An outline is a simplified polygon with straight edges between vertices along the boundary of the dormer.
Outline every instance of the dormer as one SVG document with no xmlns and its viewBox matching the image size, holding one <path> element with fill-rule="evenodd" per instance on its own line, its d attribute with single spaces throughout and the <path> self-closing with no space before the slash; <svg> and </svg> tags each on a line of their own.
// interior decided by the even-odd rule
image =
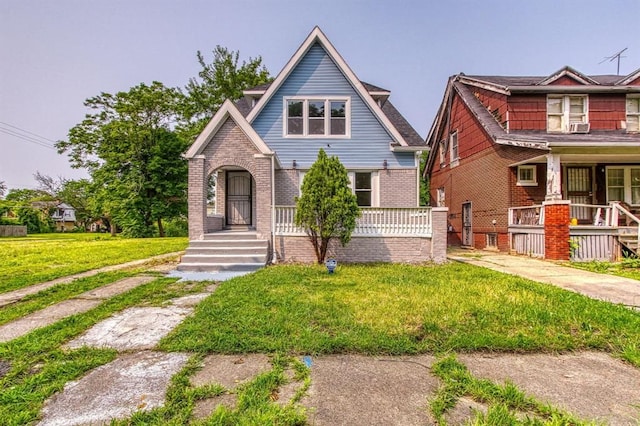
<svg viewBox="0 0 640 426">
<path fill-rule="evenodd" d="M 536 85 L 544 86 L 547 85 L 599 85 L 599 83 L 590 77 L 568 66 L 566 66 L 540 81 Z"/>
</svg>

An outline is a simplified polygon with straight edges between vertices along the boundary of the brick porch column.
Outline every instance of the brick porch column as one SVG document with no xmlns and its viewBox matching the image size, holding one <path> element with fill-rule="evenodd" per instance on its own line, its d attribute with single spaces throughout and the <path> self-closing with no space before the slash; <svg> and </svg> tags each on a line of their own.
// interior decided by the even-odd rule
<svg viewBox="0 0 640 426">
<path fill-rule="evenodd" d="M 203 239 L 205 231 L 206 210 L 205 157 L 201 155 L 189 159 L 188 164 L 188 218 L 189 238 L 192 240 L 198 240 Z"/>
<path fill-rule="evenodd" d="M 432 217 L 432 233 L 431 250 L 432 261 L 436 263 L 442 263 L 446 261 L 447 251 L 447 227 L 448 207 L 434 207 L 431 209 Z"/>
<path fill-rule="evenodd" d="M 550 200 L 543 202 L 545 219 L 544 220 L 545 246 L 545 259 L 552 260 L 569 260 L 570 256 L 569 240 L 570 236 L 569 230 L 570 218 L 570 200 Z"/>
</svg>

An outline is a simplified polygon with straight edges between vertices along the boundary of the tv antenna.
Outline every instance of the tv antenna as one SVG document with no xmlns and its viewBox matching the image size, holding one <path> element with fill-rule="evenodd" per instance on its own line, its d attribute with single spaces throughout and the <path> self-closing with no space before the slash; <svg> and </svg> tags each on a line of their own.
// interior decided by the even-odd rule
<svg viewBox="0 0 640 426">
<path fill-rule="evenodd" d="M 608 60 L 610 62 L 615 61 L 613 60 L 617 59 L 617 75 L 620 75 L 620 60 L 622 56 L 622 53 L 627 50 L 626 46 L 625 48 L 618 52 L 613 55 L 604 58 L 599 64 L 601 64 L 606 61 Z"/>
</svg>

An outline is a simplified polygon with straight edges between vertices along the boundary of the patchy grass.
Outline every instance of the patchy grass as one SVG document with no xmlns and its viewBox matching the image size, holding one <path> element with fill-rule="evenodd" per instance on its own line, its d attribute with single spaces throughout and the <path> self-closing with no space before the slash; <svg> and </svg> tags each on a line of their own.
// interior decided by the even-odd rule
<svg viewBox="0 0 640 426">
<path fill-rule="evenodd" d="M 289 357 L 275 355 L 272 361 L 273 369 L 257 376 L 251 381 L 240 386 L 233 391 L 216 384 L 197 387 L 192 387 L 188 379 L 198 370 L 203 356 L 197 355 L 192 357 L 185 368 L 173 378 L 169 389 L 165 406 L 146 412 L 137 412 L 129 419 L 113 422 L 114 425 L 180 425 L 184 424 L 203 425 L 274 425 L 293 426 L 307 424 L 305 415 L 301 408 L 295 404 L 302 396 L 310 384 L 309 371 L 299 360 Z M 194 421 L 191 417 L 197 401 L 225 394 L 226 393 L 235 393 L 237 401 L 236 407 L 232 409 L 222 405 L 218 406 L 208 418 Z M 294 379 L 304 384 L 289 404 L 279 405 L 274 398 L 280 386 L 286 384 L 288 380 L 285 374 L 287 367 L 295 371 Z"/>
<path fill-rule="evenodd" d="M 118 264 L 162 254 L 184 250 L 187 245 L 187 238 L 166 238 L 128 239 L 101 234 L 40 234 L 22 238 L 0 238 L 0 293 L 65 276 L 106 266 Z"/>
<path fill-rule="evenodd" d="M 223 283 L 212 296 L 198 305 L 196 312 L 160 343 L 165 350 L 228 353 L 256 352 L 309 354 L 352 353 L 399 355 L 428 352 L 491 350 L 495 351 L 546 352 L 591 349 L 613 352 L 640 367 L 640 315 L 626 308 L 598 301 L 547 285 L 465 264 L 452 263 L 443 266 L 379 265 L 341 266 L 336 274 L 328 275 L 322 267 L 296 266 L 275 266 Z"/>
<path fill-rule="evenodd" d="M 19 425 L 32 423 L 36 420 L 45 400 L 56 392 L 61 392 L 66 382 L 78 379 L 90 370 L 113 360 L 116 355 L 116 350 L 106 349 L 81 348 L 76 350 L 64 350 L 60 347 L 66 342 L 76 337 L 96 323 L 124 309 L 132 306 L 161 304 L 167 300 L 183 295 L 201 291 L 205 284 L 176 283 L 175 279 L 159 278 L 108 300 L 90 311 L 66 318 L 51 325 L 34 331 L 20 338 L 4 343 L 0 343 L 0 359 L 8 371 L 0 378 L 0 417 L 3 425 Z"/>
<path fill-rule="evenodd" d="M 438 424 L 446 424 L 445 414 L 455 406 L 461 397 L 467 397 L 488 406 L 487 414 L 477 413 L 475 418 L 469 423 L 473 425 L 567 425 L 589 425 L 594 424 L 579 420 L 567 412 L 542 403 L 533 398 L 527 396 L 514 385 L 507 382 L 503 387 L 488 380 L 475 378 L 468 370 L 465 365 L 457 361 L 454 356 L 447 356 L 433 365 L 431 371 L 442 380 L 442 384 L 436 394 L 429 402 L 429 407 Z"/>
<path fill-rule="evenodd" d="M 640 281 L 640 259 L 636 258 L 628 258 L 623 260 L 620 262 L 604 262 L 600 261 L 580 262 L 573 262 L 569 265 L 578 269 L 582 269 L 597 273 L 610 274 L 633 279 Z"/>
</svg>

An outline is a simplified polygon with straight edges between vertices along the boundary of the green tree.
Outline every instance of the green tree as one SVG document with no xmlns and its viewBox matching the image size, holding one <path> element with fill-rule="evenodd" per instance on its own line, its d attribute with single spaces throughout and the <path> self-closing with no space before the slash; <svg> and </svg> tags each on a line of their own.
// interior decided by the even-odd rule
<svg viewBox="0 0 640 426">
<path fill-rule="evenodd" d="M 117 223 L 126 235 L 138 237 L 153 236 L 153 224 L 157 223 L 162 234 L 162 220 L 181 215 L 186 212 L 186 197 L 187 163 L 180 155 L 188 146 L 172 130 L 178 120 L 177 111 L 184 98 L 178 89 L 165 87 L 162 83 L 154 82 L 150 86 L 143 83 L 131 88 L 128 92 L 104 93 L 85 101 L 85 105 L 95 111 L 70 130 L 68 141 L 57 141 L 56 146 L 59 153 L 68 152 L 72 167 L 87 168 L 94 182 L 96 195 L 95 208 L 111 222 L 112 233 Z"/>
<path fill-rule="evenodd" d="M 7 190 L 7 186 L 5 182 L 4 181 L 0 181 L 0 199 L 4 196 Z"/>
<path fill-rule="evenodd" d="M 304 228 L 314 249 L 319 265 L 324 262 L 329 244 L 332 239 L 338 239 L 343 246 L 350 242 L 351 235 L 355 227 L 357 218 L 360 214 L 356 197 L 349 187 L 349 181 L 346 168 L 342 165 L 337 157 L 328 157 L 323 149 L 320 150 L 316 161 L 305 175 L 301 190 L 301 196 L 296 198 L 295 224 Z"/>
<path fill-rule="evenodd" d="M 100 218 L 92 212 L 91 200 L 93 191 L 92 186 L 92 182 L 87 179 L 81 179 L 79 180 L 65 180 L 57 194 L 57 198 L 71 206 L 75 209 L 76 220 L 81 228 L 85 229 L 92 220 Z"/>
<path fill-rule="evenodd" d="M 428 157 L 429 151 L 423 151 L 420 158 L 420 179 L 419 184 L 420 206 L 426 206 L 430 205 L 430 187 L 429 178 L 424 176 L 424 172 L 426 165 Z"/>
<path fill-rule="evenodd" d="M 217 111 L 226 99 L 237 100 L 243 96 L 243 90 L 266 83 L 272 80 L 267 69 L 263 64 L 260 56 L 239 63 L 239 51 L 230 51 L 226 48 L 218 45 L 213 51 L 213 59 L 211 63 L 207 63 L 202 53 L 198 50 L 197 58 L 201 68 L 197 78 L 191 78 L 185 88 L 186 96 L 182 111 L 188 123 L 180 128 L 188 138 L 192 138 L 202 130 L 208 121 Z"/>
</svg>

